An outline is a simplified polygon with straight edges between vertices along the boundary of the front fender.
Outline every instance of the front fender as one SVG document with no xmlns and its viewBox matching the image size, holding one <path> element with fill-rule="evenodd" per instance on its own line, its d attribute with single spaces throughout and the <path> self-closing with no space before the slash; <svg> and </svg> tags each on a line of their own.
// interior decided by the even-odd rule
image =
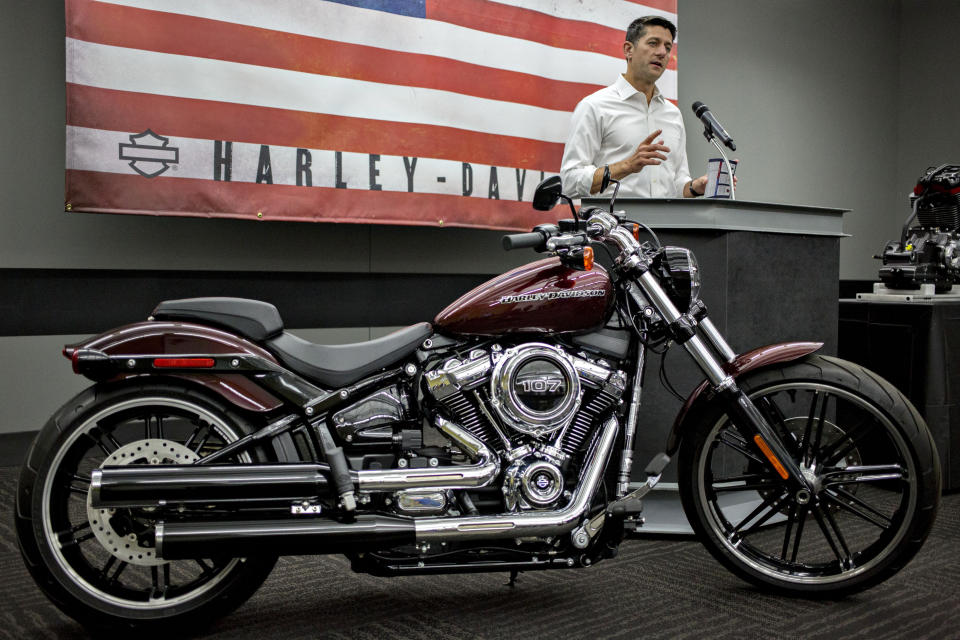
<svg viewBox="0 0 960 640">
<path fill-rule="evenodd" d="M 63 355 L 70 359 L 81 349 L 97 350 L 111 357 L 152 355 L 165 356 L 208 354 L 212 355 L 239 354 L 253 355 L 276 363 L 275 357 L 254 343 L 228 332 L 197 324 L 178 322 L 148 321 L 117 328 L 64 348 Z M 203 387 L 241 409 L 259 413 L 265 413 L 282 406 L 280 400 L 242 374 L 204 373 L 174 373 L 158 371 L 156 375 L 178 378 Z M 121 374 L 113 378 L 116 380 L 153 374 Z"/>
<path fill-rule="evenodd" d="M 723 365 L 724 370 L 735 379 L 751 371 L 767 366 L 797 359 L 815 352 L 823 346 L 823 342 L 784 342 L 757 348 L 739 355 L 734 360 Z M 710 389 L 709 382 L 705 380 L 693 390 L 686 400 L 675 420 L 667 440 L 666 453 L 672 457 L 678 449 L 683 437 L 691 426 L 691 410 L 702 397 L 706 400 L 710 395 L 704 396 Z"/>
</svg>

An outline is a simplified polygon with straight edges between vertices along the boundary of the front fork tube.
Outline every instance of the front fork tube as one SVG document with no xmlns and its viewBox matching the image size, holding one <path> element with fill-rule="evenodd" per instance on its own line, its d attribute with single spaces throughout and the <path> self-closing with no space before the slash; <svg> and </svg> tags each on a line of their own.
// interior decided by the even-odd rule
<svg viewBox="0 0 960 640">
<path fill-rule="evenodd" d="M 721 363 L 698 335 L 694 335 L 682 344 L 704 373 L 714 389 L 725 401 L 734 425 L 744 438 L 761 452 L 782 479 L 788 480 L 799 489 L 809 491 L 811 487 L 801 469 L 772 427 L 749 398 L 738 386 L 732 376 L 725 371 Z M 666 322 L 672 324 L 680 320 L 682 315 L 664 291 L 656 277 L 648 271 L 643 273 L 638 279 L 641 289 Z M 727 362 L 732 362 L 735 354 L 707 317 L 697 323 L 711 344 Z"/>
<path fill-rule="evenodd" d="M 801 468 L 792 455 L 786 448 L 782 440 L 749 397 L 734 383 L 731 387 L 719 390 L 719 394 L 726 402 L 732 422 L 740 434 L 757 448 L 769 462 L 781 479 L 788 481 L 799 491 L 805 491 L 808 499 L 813 487 L 803 474 Z"/>
<path fill-rule="evenodd" d="M 732 363 L 736 356 L 735 352 L 716 328 L 709 317 L 703 317 L 698 323 L 701 332 L 706 339 L 726 363 Z"/>
</svg>

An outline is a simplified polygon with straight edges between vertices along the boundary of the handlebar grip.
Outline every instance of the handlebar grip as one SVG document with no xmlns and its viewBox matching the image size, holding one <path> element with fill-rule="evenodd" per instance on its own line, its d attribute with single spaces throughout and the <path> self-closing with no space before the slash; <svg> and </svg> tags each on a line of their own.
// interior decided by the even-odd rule
<svg viewBox="0 0 960 640">
<path fill-rule="evenodd" d="M 545 241 L 545 235 L 540 232 L 530 232 L 526 233 L 510 234 L 503 236 L 502 243 L 505 250 L 510 250 L 524 248 L 534 248 L 542 246 Z"/>
</svg>

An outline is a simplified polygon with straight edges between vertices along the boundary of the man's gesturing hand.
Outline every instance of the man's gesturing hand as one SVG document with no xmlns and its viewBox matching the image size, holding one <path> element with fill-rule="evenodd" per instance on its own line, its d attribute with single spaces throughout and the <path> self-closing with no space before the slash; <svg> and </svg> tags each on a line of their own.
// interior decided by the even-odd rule
<svg viewBox="0 0 960 640">
<path fill-rule="evenodd" d="M 612 172 L 620 177 L 639 172 L 644 167 L 650 165 L 658 165 L 667 158 L 665 154 L 670 152 L 669 148 L 662 144 L 662 140 L 654 141 L 663 131 L 659 128 L 643 140 L 631 156 L 615 164 L 618 167 L 611 166 Z"/>
<path fill-rule="evenodd" d="M 665 154 L 670 152 L 669 148 L 662 144 L 662 140 L 653 141 L 662 133 L 662 129 L 658 129 L 649 135 L 628 158 L 609 165 L 611 176 L 615 179 L 619 180 L 627 176 L 640 171 L 647 165 L 658 165 L 667 158 Z M 600 191 L 604 169 L 603 167 L 598 167 L 595 172 L 590 192 L 592 194 Z"/>
</svg>

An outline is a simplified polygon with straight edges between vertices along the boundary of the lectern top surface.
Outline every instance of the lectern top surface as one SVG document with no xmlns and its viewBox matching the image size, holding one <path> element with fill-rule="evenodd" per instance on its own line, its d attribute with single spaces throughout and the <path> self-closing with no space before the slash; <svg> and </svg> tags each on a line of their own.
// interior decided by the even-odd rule
<svg viewBox="0 0 960 640">
<path fill-rule="evenodd" d="M 849 234 L 843 233 L 842 218 L 847 209 L 721 199 L 669 199 L 647 198 L 617 198 L 615 209 L 626 211 L 630 217 L 656 228 L 671 229 L 704 229 L 831 236 L 841 237 Z M 581 202 L 585 205 L 607 207 L 610 200 L 603 198 L 584 198 Z"/>
</svg>

